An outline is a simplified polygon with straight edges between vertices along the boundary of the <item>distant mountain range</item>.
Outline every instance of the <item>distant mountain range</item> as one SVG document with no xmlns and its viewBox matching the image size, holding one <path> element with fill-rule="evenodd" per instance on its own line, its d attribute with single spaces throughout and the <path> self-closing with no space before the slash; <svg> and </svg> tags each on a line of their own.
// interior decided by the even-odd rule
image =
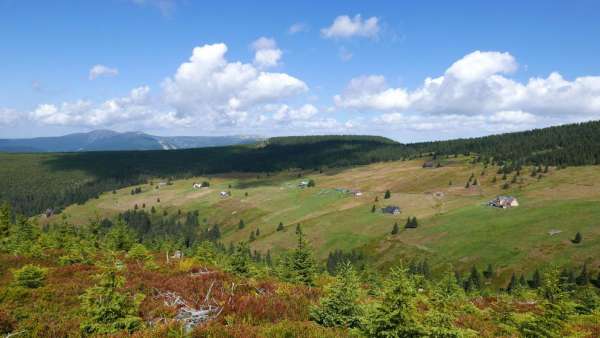
<svg viewBox="0 0 600 338">
<path fill-rule="evenodd" d="M 256 136 L 181 136 L 165 137 L 152 135 L 140 132 L 117 132 L 109 130 L 96 130 L 85 133 L 77 133 L 54 137 L 43 137 L 23 139 L 0 139 L 0 152 L 65 152 L 98 151 L 137 150 L 165 150 L 223 146 L 254 143 L 264 139 Z"/>
</svg>

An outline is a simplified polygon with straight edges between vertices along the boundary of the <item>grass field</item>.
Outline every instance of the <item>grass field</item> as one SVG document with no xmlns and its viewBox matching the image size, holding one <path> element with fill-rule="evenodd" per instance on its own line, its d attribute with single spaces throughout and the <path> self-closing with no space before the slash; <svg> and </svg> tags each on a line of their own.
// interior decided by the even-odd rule
<svg viewBox="0 0 600 338">
<path fill-rule="evenodd" d="M 224 243 L 248 240 L 250 233 L 260 227 L 260 236 L 251 243 L 252 248 L 264 252 L 269 249 L 275 252 L 295 245 L 294 228 L 300 222 L 320 259 L 324 259 L 331 250 L 361 248 L 371 257 L 374 265 L 384 267 L 414 257 L 427 257 L 434 267 L 448 262 L 464 270 L 475 264 L 482 268 L 489 263 L 494 264 L 501 275 L 514 271 L 528 272 L 546 262 L 576 265 L 586 261 L 596 268 L 600 263 L 600 168 L 593 166 L 568 168 L 560 170 L 552 169 L 540 179 L 529 176 L 529 168 L 525 168 L 518 181 L 505 190 L 500 187 L 504 182 L 494 166 L 484 169 L 481 164 L 471 164 L 469 157 L 446 160 L 442 168 L 422 169 L 422 161 L 398 161 L 320 172 L 291 170 L 268 176 L 264 174 L 233 174 L 177 180 L 171 185 L 155 186 L 161 179 L 156 177 L 151 184 L 141 185 L 142 193 L 130 195 L 131 187 L 107 193 L 82 205 L 72 205 L 61 214 L 48 219 L 41 217 L 40 222 L 47 222 L 64 217 L 70 222 L 81 224 L 97 217 L 111 217 L 136 205 L 148 209 L 154 206 L 159 213 L 198 210 L 204 225 L 221 224 Z M 485 202 L 499 194 L 509 194 L 518 197 L 521 206 L 509 209 L 497 209 L 486 206 Z M 418 229 L 404 229 L 397 235 L 389 235 L 395 221 L 402 227 L 408 216 L 416 216 L 419 221 Z M 382 214 L 378 209 L 389 204 L 402 208 L 401 215 Z M 298 187 L 299 181 L 315 179 L 316 187 L 302 189 Z M 210 180 L 210 188 L 194 189 L 192 184 L 204 180 Z M 338 189 L 359 189 L 364 194 L 357 198 Z M 578 230 L 584 237 L 583 243 L 576 245 L 570 242 Z M 465 184 L 472 173 L 478 181 L 478 185 L 465 188 Z M 219 191 L 231 191 L 231 197 L 220 198 Z M 247 226 L 240 230 L 236 227 L 241 218 Z M 280 221 L 285 225 L 284 231 L 275 231 Z M 388 188 L 392 194 L 390 199 L 384 199 L 384 193 Z M 560 234 L 549 235 L 548 230 L 560 230 Z M 378 211 L 370 212 L 374 204 Z"/>
</svg>

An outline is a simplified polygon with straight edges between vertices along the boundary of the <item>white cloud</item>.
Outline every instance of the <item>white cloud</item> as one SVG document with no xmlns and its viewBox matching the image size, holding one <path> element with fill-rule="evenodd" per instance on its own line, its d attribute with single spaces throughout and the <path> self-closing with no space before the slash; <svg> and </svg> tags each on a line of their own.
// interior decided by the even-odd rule
<svg viewBox="0 0 600 338">
<path fill-rule="evenodd" d="M 0 108 L 0 125 L 11 125 L 17 121 L 18 120 L 18 116 L 16 111 L 12 109 L 4 108 Z"/>
<path fill-rule="evenodd" d="M 305 120 L 309 120 L 318 113 L 318 109 L 314 105 L 310 104 L 306 104 L 298 108 L 294 109 L 290 108 L 289 106 L 284 104 L 280 106 L 278 110 L 273 114 L 273 119 L 277 121 L 286 121 Z"/>
<path fill-rule="evenodd" d="M 331 26 L 321 29 L 322 36 L 326 38 L 346 38 L 357 37 L 376 38 L 380 32 L 379 21 L 378 17 L 371 17 L 363 21 L 362 17 L 359 13 L 352 18 L 346 15 L 336 17 Z"/>
<path fill-rule="evenodd" d="M 255 51 L 254 64 L 261 68 L 267 68 L 277 66 L 280 60 L 282 55 L 282 51 L 277 47 L 275 40 L 271 38 L 261 37 L 253 42 L 252 47 Z"/>
<path fill-rule="evenodd" d="M 257 115 L 262 104 L 272 103 L 304 93 L 308 90 L 308 86 L 302 81 L 285 73 L 278 73 L 261 71 L 252 65 L 239 62 L 229 62 L 224 58 L 228 47 L 224 44 L 213 44 L 194 48 L 193 53 L 188 62 L 181 64 L 174 76 L 166 79 L 163 85 L 166 102 L 173 107 L 179 114 L 197 116 L 209 122 L 227 125 L 234 125 L 244 122 L 249 115 Z M 265 39 L 255 42 L 255 48 L 271 48 L 275 46 L 273 41 Z"/>
<path fill-rule="evenodd" d="M 264 107 L 270 105 L 286 105 L 285 100 L 294 98 L 308 91 L 308 87 L 302 80 L 281 72 L 267 72 L 255 65 L 239 62 L 229 62 L 225 57 L 227 46 L 221 43 L 196 47 L 188 61 L 181 64 L 175 74 L 163 80 L 161 93 L 151 95 L 149 86 L 144 86 L 133 89 L 128 95 L 98 103 L 82 100 L 57 104 L 47 103 L 41 104 L 28 115 L 31 120 L 50 125 L 64 125 L 94 127 L 112 127 L 138 129 L 142 128 L 169 129 L 179 127 L 205 131 L 211 131 L 217 128 L 244 129 L 270 121 L 264 115 Z M 297 108 L 288 108 L 287 115 L 290 120 L 306 119 L 315 114 L 317 109 L 308 105 Z M 262 38 L 253 42 L 253 48 L 257 51 L 277 49 L 275 40 Z"/>
<path fill-rule="evenodd" d="M 107 100 L 98 104 L 89 101 L 81 100 L 70 102 L 64 102 L 60 105 L 48 104 L 41 104 L 29 114 L 30 119 L 48 125 L 63 125 L 97 127 L 110 127 L 117 126 L 122 127 L 122 123 L 137 126 L 156 127 L 156 124 L 169 122 L 171 126 L 181 126 L 190 123 L 189 119 L 177 117 L 174 112 L 158 108 L 150 95 L 150 87 L 144 86 L 132 89 L 128 96 Z"/>
<path fill-rule="evenodd" d="M 116 76 L 120 73 L 119 72 L 117 68 L 112 68 L 104 65 L 98 64 L 92 67 L 89 72 L 89 78 L 90 80 L 94 80 L 100 77 L 112 77 Z"/>
<path fill-rule="evenodd" d="M 560 74 L 555 72 L 544 78 L 531 78 L 523 83 L 505 76 L 516 71 L 519 66 L 513 56 L 507 53 L 477 51 L 467 55 L 454 63 L 441 76 L 425 79 L 424 84 L 414 90 L 388 87 L 383 76 L 373 75 L 353 79 L 342 94 L 333 96 L 336 107 L 358 111 L 379 112 L 378 122 L 445 129 L 447 126 L 489 128 L 494 132 L 505 127 L 509 129 L 520 125 L 522 129 L 550 120 L 556 123 L 561 123 L 585 120 L 600 117 L 600 77 L 596 76 L 580 77 L 570 81 L 564 79 Z"/>
<path fill-rule="evenodd" d="M 303 32 L 308 32 L 309 30 L 309 28 L 307 24 L 300 22 L 299 23 L 295 23 L 289 27 L 288 32 L 290 34 L 295 34 Z"/>
</svg>

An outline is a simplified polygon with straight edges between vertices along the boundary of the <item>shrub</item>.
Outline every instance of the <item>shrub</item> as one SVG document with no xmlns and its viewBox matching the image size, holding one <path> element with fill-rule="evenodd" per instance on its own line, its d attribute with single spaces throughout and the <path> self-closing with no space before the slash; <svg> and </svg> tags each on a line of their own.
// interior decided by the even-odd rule
<svg viewBox="0 0 600 338">
<path fill-rule="evenodd" d="M 47 269 L 39 267 L 34 265 L 29 264 L 13 272 L 15 283 L 20 286 L 28 288 L 38 288 L 44 285 L 45 280 L 47 275 Z"/>
</svg>

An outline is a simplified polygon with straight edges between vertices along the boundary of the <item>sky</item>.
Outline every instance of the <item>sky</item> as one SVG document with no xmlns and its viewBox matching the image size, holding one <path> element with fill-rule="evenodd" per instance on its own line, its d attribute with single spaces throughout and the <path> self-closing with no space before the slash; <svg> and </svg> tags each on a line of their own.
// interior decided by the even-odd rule
<svg viewBox="0 0 600 338">
<path fill-rule="evenodd" d="M 55 1 L 0 0 L 0 138 L 51 136 L 101 129 L 124 131 L 142 131 L 158 135 L 246 135 L 365 134 L 382 135 L 403 142 L 470 137 L 600 119 L 600 1 L 300 1 L 263 1 L 121 0 Z"/>
</svg>

